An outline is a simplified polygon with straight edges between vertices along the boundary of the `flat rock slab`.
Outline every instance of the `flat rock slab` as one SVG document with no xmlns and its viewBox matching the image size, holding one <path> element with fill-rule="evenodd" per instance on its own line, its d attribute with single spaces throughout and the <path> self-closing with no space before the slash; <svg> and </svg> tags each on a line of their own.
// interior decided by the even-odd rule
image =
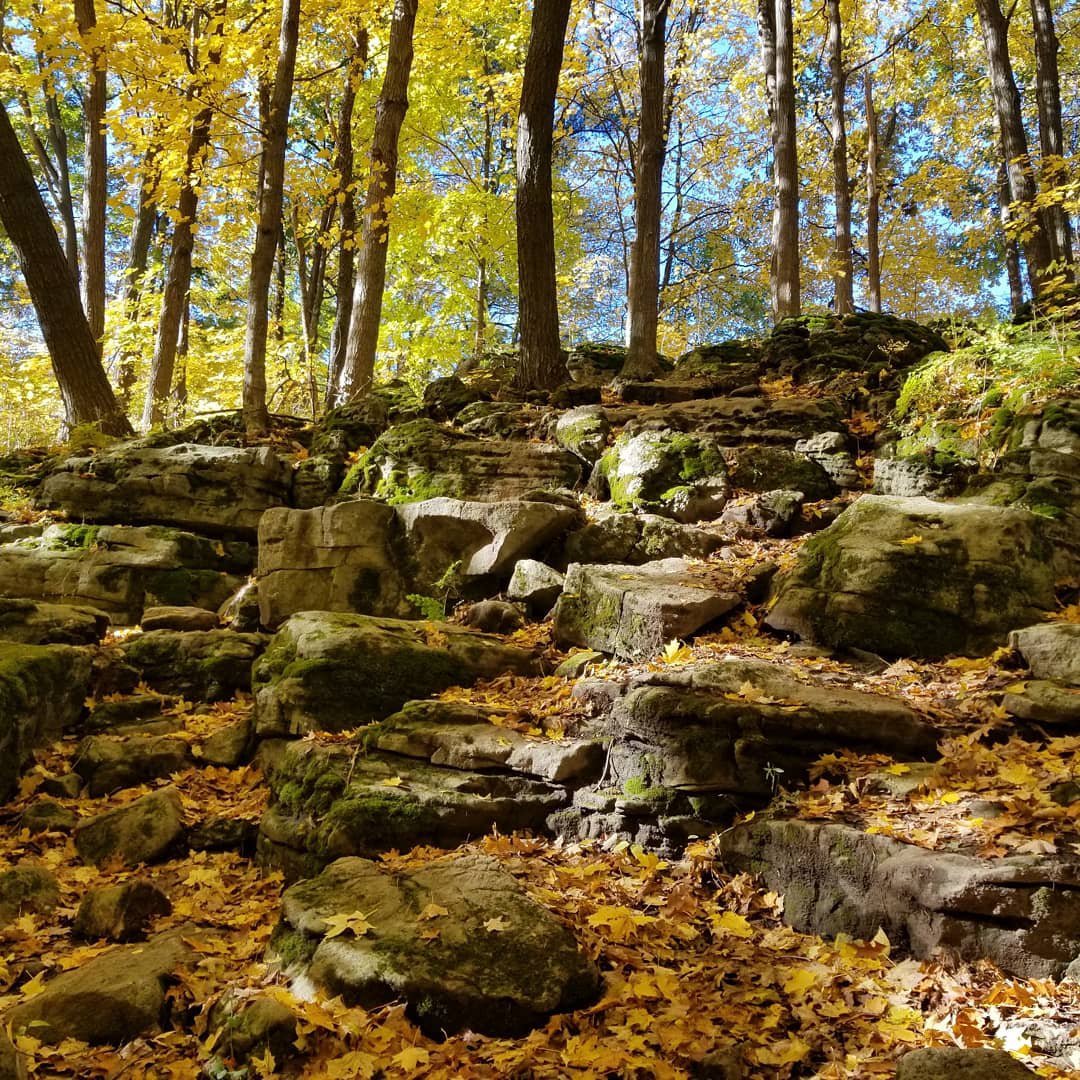
<svg viewBox="0 0 1080 1080">
<path fill-rule="evenodd" d="M 70 1038 L 93 1045 L 120 1045 L 140 1035 L 160 1030 L 168 1016 L 167 992 L 172 976 L 197 959 L 197 954 L 184 938 L 191 938 L 193 931 L 180 928 L 159 935 L 142 944 L 115 947 L 73 969 L 53 977 L 39 995 L 5 1013 L 2 1020 L 16 1033 L 24 1032 L 51 1046 Z"/>
<path fill-rule="evenodd" d="M 1026 683 L 1023 689 L 1005 693 L 1002 704 L 1006 712 L 1015 717 L 1036 723 L 1070 728 L 1080 726 L 1080 687 L 1062 685 L 1046 680 L 1033 680 Z"/>
<path fill-rule="evenodd" d="M 130 638 L 121 645 L 120 651 L 124 661 L 138 670 L 143 682 L 157 692 L 205 702 L 229 699 L 237 693 L 251 691 L 252 666 L 267 644 L 268 637 L 257 633 L 239 633 L 224 629 L 199 631 L 155 630 Z"/>
<path fill-rule="evenodd" d="M 570 796 L 564 788 L 528 776 L 432 766 L 426 761 L 364 749 L 359 743 L 322 745 L 303 739 L 289 746 L 282 761 L 270 774 L 271 805 L 261 821 L 260 852 L 264 860 L 279 866 L 290 876 L 308 876 L 334 858 L 350 855 L 372 856 L 391 849 L 406 850 L 419 844 L 451 847 L 490 833 L 494 826 L 507 833 L 517 830 L 544 831 L 549 815 L 567 805 Z"/>
<path fill-rule="evenodd" d="M 51 644 L 84 645 L 96 644 L 103 638 L 109 627 L 109 617 L 104 613 L 92 607 L 48 603 L 24 599 L 0 598 L 0 640 L 33 645 Z"/>
<path fill-rule="evenodd" d="M 504 644 L 500 639 L 450 624 L 388 619 L 343 613 L 307 612 L 292 616 L 277 633 L 254 669 L 257 731 L 263 736 L 346 730 L 384 719 L 401 708 L 409 700 L 507 673 L 527 675 L 539 673 L 538 662 L 531 652 Z"/>
<path fill-rule="evenodd" d="M 187 604 L 215 610 L 244 583 L 255 562 L 253 548 L 245 542 L 214 540 L 165 526 L 51 525 L 39 535 L 0 545 L 0 595 L 73 605 L 87 605 L 106 613 L 117 623 L 138 624 L 147 606 Z"/>
<path fill-rule="evenodd" d="M 261 514 L 271 507 L 289 503 L 292 466 L 268 447 L 244 448 L 187 443 L 164 447 L 151 447 L 134 441 L 88 457 L 72 458 L 43 482 L 36 500 L 41 508 L 65 511 L 73 520 L 104 522 L 160 523 L 203 532 L 254 537 Z"/>
<path fill-rule="evenodd" d="M 772 628 L 835 647 L 858 647 L 886 655 L 938 657 L 956 653 L 982 654 L 1002 643 L 1011 628 L 1034 620 L 1055 606 L 1053 547 L 1045 530 L 1045 519 L 1024 510 L 968 503 L 953 504 L 924 499 L 866 495 L 859 499 L 828 528 L 806 542 L 792 571 L 778 580 L 766 623 Z"/>
<path fill-rule="evenodd" d="M 15 791 L 18 778 L 33 749 L 57 738 L 80 717 L 90 687 L 91 657 L 87 651 L 64 645 L 25 645 L 0 642 L 0 802 L 6 801 Z"/>
<path fill-rule="evenodd" d="M 335 862 L 316 878 L 296 884 L 284 893 L 278 943 L 292 937 L 292 951 L 308 951 L 307 975 L 318 988 L 367 1009 L 404 999 L 409 1014 L 429 1036 L 439 1037 L 466 1029 L 493 1036 L 516 1036 L 544 1023 L 551 1014 L 592 1003 L 600 988 L 598 968 L 581 952 L 571 932 L 539 904 L 493 859 L 475 854 L 433 863 L 411 872 L 396 872 L 366 859 L 348 858 Z M 366 914 L 370 929 L 328 936 L 335 917 Z"/>
<path fill-rule="evenodd" d="M 156 861 L 166 856 L 178 847 L 184 835 L 183 809 L 179 791 L 169 786 L 150 793 L 126 804 L 82 820 L 75 829 L 74 840 L 77 851 L 84 861 L 99 866 L 114 860 L 128 867 Z"/>
<path fill-rule="evenodd" d="M 207 631 L 216 629 L 221 625 L 217 612 L 204 608 L 188 606 L 156 606 L 144 610 L 140 625 L 144 631 L 161 630 L 188 631 Z"/>
<path fill-rule="evenodd" d="M 1005 1051 L 989 1048 L 932 1047 L 910 1052 L 902 1057 L 897 1064 L 896 1080 L 1031 1080 L 1039 1075 Z"/>
<path fill-rule="evenodd" d="M 1054 622 L 1031 626 L 1012 632 L 1009 641 L 1010 645 L 1020 653 L 1036 678 L 1056 681 L 1080 688 L 1080 623 Z"/>
<path fill-rule="evenodd" d="M 566 573 L 564 589 L 556 607 L 554 630 L 559 645 L 579 645 L 627 659 L 648 659 L 658 655 L 666 643 L 677 638 L 685 638 L 732 610 L 743 600 L 735 589 L 718 587 L 706 577 L 694 573 L 688 561 L 668 558 L 640 566 L 571 564 Z"/>
<path fill-rule="evenodd" d="M 180 772 L 194 763 L 188 741 L 176 737 L 139 734 L 120 737 L 93 735 L 83 740 L 77 749 L 74 770 L 87 783 L 89 795 L 96 798 L 122 788 L 131 787 Z"/>
<path fill-rule="evenodd" d="M 990 860 L 927 850 L 881 835 L 872 835 L 845 825 L 791 821 L 763 820 L 740 826 L 719 836 L 719 858 L 727 870 L 753 872 L 784 897 L 784 920 L 800 931 L 831 936 L 842 933 L 867 941 L 882 927 L 894 945 L 909 949 L 917 959 L 929 958 L 943 949 L 968 961 L 987 958 L 1009 973 L 1024 978 L 1059 978 L 1080 951 L 1080 861 L 1042 856 L 1020 856 Z"/>
</svg>

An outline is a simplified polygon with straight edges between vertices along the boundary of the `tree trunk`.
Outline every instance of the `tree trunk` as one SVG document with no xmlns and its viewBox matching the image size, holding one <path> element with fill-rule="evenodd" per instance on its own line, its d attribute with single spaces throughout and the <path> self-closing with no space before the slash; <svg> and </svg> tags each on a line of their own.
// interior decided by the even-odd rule
<svg viewBox="0 0 1080 1080">
<path fill-rule="evenodd" d="M 360 29 L 355 36 L 351 58 L 340 103 L 335 162 L 335 170 L 339 181 L 340 219 L 340 237 L 336 281 L 337 304 L 331 338 L 325 398 L 327 407 L 333 407 L 337 402 L 338 389 L 343 369 L 353 302 L 353 291 L 355 283 L 355 239 L 357 220 L 355 194 L 353 189 L 354 171 L 354 154 L 352 130 L 357 85 L 366 63 L 368 38 L 366 30 Z"/>
<path fill-rule="evenodd" d="M 1023 305 L 1024 299 L 1020 250 L 1015 236 L 1009 228 L 1009 207 L 1011 196 L 1006 166 L 1002 158 L 998 172 L 998 191 L 999 215 L 1002 226 L 1002 240 L 1004 249 L 1006 270 L 1010 294 L 1010 310 L 1015 315 Z"/>
<path fill-rule="evenodd" d="M 776 281 L 776 320 L 798 315 L 801 311 L 799 233 L 799 179 L 796 137 L 796 113 L 794 71 L 794 50 L 792 16 L 792 0 L 776 0 L 776 113 L 775 174 L 777 213 L 775 241 Z"/>
<path fill-rule="evenodd" d="M 1064 142 L 1058 64 L 1059 43 L 1055 31 L 1051 0 L 1031 0 L 1034 33 L 1039 130 L 1044 184 L 1053 189 L 1067 181 L 1068 173 L 1064 160 Z M 1058 204 L 1046 207 L 1045 213 L 1051 257 L 1071 267 L 1073 259 L 1071 222 L 1062 205 Z"/>
<path fill-rule="evenodd" d="M 368 392 L 373 382 L 384 291 L 390 227 L 389 216 L 396 189 L 399 135 L 408 107 L 408 88 L 413 56 L 413 38 L 418 0 L 395 0 L 392 16 L 386 69 L 376 111 L 375 127 L 370 155 L 369 174 L 361 227 L 361 240 L 342 378 L 342 398 L 347 399 Z"/>
<path fill-rule="evenodd" d="M 565 356 L 560 346 L 552 196 L 552 169 L 554 110 L 571 0 L 534 0 L 530 37 L 524 70 L 517 133 L 516 162 L 516 222 L 518 251 L 520 348 L 515 382 L 524 389 L 551 389 L 566 379 Z"/>
<path fill-rule="evenodd" d="M 194 241 L 201 176 L 210 141 L 214 109 L 205 103 L 193 121 L 186 150 L 183 185 L 180 190 L 155 344 L 144 404 L 142 426 L 146 430 L 165 421 L 165 406 L 170 394 L 183 315 L 190 288 Z M 225 0 L 219 0 L 214 13 L 217 21 L 207 58 L 208 70 L 221 63 Z"/>
<path fill-rule="evenodd" d="M 881 280 L 879 227 L 880 199 L 879 171 L 880 155 L 878 120 L 873 95 L 873 77 L 868 71 L 864 79 L 864 91 L 867 122 L 867 152 L 866 175 L 867 209 L 866 219 L 867 229 L 867 301 L 870 312 L 881 313 Z"/>
<path fill-rule="evenodd" d="M 83 302 L 90 328 L 100 350 L 104 332 L 106 283 L 105 239 L 107 191 L 107 136 L 105 127 L 106 105 L 106 73 L 104 53 L 100 47 L 90 47 L 89 54 L 91 69 L 83 101 L 85 140 L 84 167 L 83 218 L 82 224 L 84 269 L 82 279 Z M 93 34 L 96 28 L 96 14 L 94 0 L 75 0 L 74 7 L 79 33 L 84 38 Z"/>
<path fill-rule="evenodd" d="M 157 214 L 157 207 L 152 201 L 153 185 L 149 175 L 153 164 L 153 155 L 148 153 L 138 195 L 129 247 L 129 253 L 125 289 L 125 317 L 129 323 L 135 323 L 138 319 L 144 281 Z M 130 406 L 132 393 L 136 379 L 136 356 L 128 347 L 119 356 L 118 371 L 118 384 L 120 400 L 126 412 Z"/>
<path fill-rule="evenodd" d="M 988 69 L 1012 198 L 1011 216 L 1016 216 L 1018 209 L 1026 224 L 1022 241 L 1033 295 L 1037 297 L 1042 292 L 1051 260 L 1050 246 L 1041 212 L 1035 206 L 1037 188 L 1029 157 L 1019 94 L 1014 78 L 1008 46 L 1008 21 L 1003 14 L 997 0 L 976 0 L 988 65 Z"/>
<path fill-rule="evenodd" d="M 247 304 L 243 388 L 243 413 L 246 430 L 251 437 L 265 432 L 269 425 L 266 397 L 266 352 L 269 315 L 269 293 L 281 226 L 283 204 L 285 157 L 300 20 L 300 0 L 282 0 L 282 8 L 278 57 L 266 124 L 262 137 L 261 163 L 262 183 L 259 193 L 258 223 L 251 263 Z"/>
<path fill-rule="evenodd" d="M 832 156 L 834 189 L 835 219 L 833 266 L 834 292 L 834 307 L 838 315 L 850 314 L 854 309 L 851 219 L 851 193 L 848 172 L 845 97 L 847 75 L 843 65 L 843 39 L 840 0 L 827 0 L 829 67 L 830 71 Z"/>
<path fill-rule="evenodd" d="M 774 193 L 771 227 L 769 280 L 771 309 L 774 315 L 778 311 L 777 242 L 779 231 L 779 203 L 775 197 L 776 175 L 775 152 L 777 143 L 776 44 L 776 0 L 758 0 L 757 17 L 761 59 L 765 82 L 766 100 L 770 142 L 774 154 L 768 166 L 768 178 Z"/>
<path fill-rule="evenodd" d="M 635 235 L 631 250 L 628 297 L 629 336 L 627 358 L 622 371 L 623 376 L 640 378 L 655 375 L 659 367 L 657 349 L 663 173 L 666 149 L 665 116 L 665 53 L 668 0 L 642 0 L 641 12 L 639 69 L 640 97 L 639 143 L 635 181 Z"/>
<path fill-rule="evenodd" d="M 5 163 L 0 172 L 0 220 L 17 254 L 26 285 L 35 308 L 61 394 L 68 426 L 96 423 L 106 434 L 131 435 L 131 426 L 118 405 L 102 365 L 99 350 L 81 305 L 76 281 L 55 232 L 28 161 L 20 145 L 5 108 L 0 103 L 0 159 Z"/>
</svg>

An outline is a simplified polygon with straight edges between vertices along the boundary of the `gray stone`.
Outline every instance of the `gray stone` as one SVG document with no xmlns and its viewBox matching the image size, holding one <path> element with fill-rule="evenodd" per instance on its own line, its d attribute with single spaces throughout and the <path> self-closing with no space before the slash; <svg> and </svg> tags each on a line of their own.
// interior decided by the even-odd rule
<svg viewBox="0 0 1080 1080">
<path fill-rule="evenodd" d="M 711 436 L 670 431 L 646 431 L 637 433 L 624 432 L 602 458 L 602 466 L 613 503 L 620 509 L 639 509 L 673 518 L 683 523 L 718 517 L 727 499 L 729 488 L 727 470 L 721 444 Z"/>
<path fill-rule="evenodd" d="M 792 526 L 800 514 L 804 500 L 802 491 L 776 490 L 734 501 L 727 505 L 721 518 L 723 524 L 732 525 L 749 535 L 762 534 L 772 537 L 782 537 L 790 534 Z"/>
<path fill-rule="evenodd" d="M 268 638 L 259 634 L 241 634 L 228 630 L 192 631 L 155 630 L 129 638 L 119 648 L 124 661 L 137 669 L 144 683 L 160 693 L 178 695 L 190 700 L 211 701 L 231 698 L 238 692 L 250 692 L 252 665 L 265 646 Z"/>
<path fill-rule="evenodd" d="M 241 633 L 257 632 L 261 627 L 260 613 L 259 590 L 258 581 L 250 580 L 241 585 L 231 596 L 222 603 L 218 609 L 219 622 L 224 628 Z"/>
<path fill-rule="evenodd" d="M 1006 712 L 1015 717 L 1035 723 L 1066 727 L 1080 726 L 1080 688 L 1063 686 L 1046 680 L 1031 680 L 1025 685 L 1024 689 L 1006 693 L 1001 703 Z"/>
<path fill-rule="evenodd" d="M 927 496 L 942 497 L 957 494 L 971 469 L 946 469 L 927 459 L 910 457 L 890 458 L 880 457 L 874 461 L 873 490 L 875 494 L 909 497 Z"/>
<path fill-rule="evenodd" d="M 188 443 L 165 447 L 148 447 L 135 442 L 97 453 L 91 457 L 71 458 L 42 483 L 36 499 L 38 507 L 64 511 L 74 520 L 104 522 L 159 523 L 197 531 L 254 537 L 261 514 L 268 508 L 289 503 L 291 466 L 269 447 L 243 448 Z"/>
<path fill-rule="evenodd" d="M 601 510 L 594 519 L 567 538 L 564 555 L 567 562 L 590 563 L 617 563 L 637 565 L 658 559 L 675 558 L 704 558 L 721 548 L 726 541 L 721 531 L 692 525 L 685 525 L 657 515 L 620 513 Z"/>
<path fill-rule="evenodd" d="M 145 609 L 140 624 L 144 631 L 162 630 L 189 631 L 208 631 L 219 628 L 220 622 L 217 612 L 203 608 L 187 606 L 158 606 Z"/>
<path fill-rule="evenodd" d="M 64 645 L 25 645 L 0 642 L 0 803 L 9 799 L 16 789 L 18 778 L 33 749 L 56 739 L 80 717 L 90 684 L 91 658 L 84 650 Z"/>
<path fill-rule="evenodd" d="M 25 914 L 49 915 L 58 905 L 60 899 L 59 886 L 55 875 L 44 867 L 28 863 L 21 863 L 0 873 L 0 929 Z"/>
<path fill-rule="evenodd" d="M 495 600 L 486 600 L 468 606 L 464 615 L 464 624 L 470 627 L 488 633 L 503 635 L 508 635 L 513 633 L 524 625 L 525 617 L 520 607 L 507 601 Z"/>
<path fill-rule="evenodd" d="M 248 543 L 215 541 L 166 527 L 51 525 L 39 536 L 0 546 L 0 595 L 75 605 L 87 605 L 108 614 L 115 623 L 137 624 L 147 606 L 166 604 L 215 608 L 242 584 L 255 560 Z"/>
<path fill-rule="evenodd" d="M 1009 645 L 1019 652 L 1036 678 L 1056 681 L 1080 688 L 1080 623 L 1053 622 L 1030 626 L 1013 632 L 1009 638 Z"/>
<path fill-rule="evenodd" d="M 252 741 L 252 725 L 250 717 L 245 716 L 225 724 L 206 738 L 196 751 L 197 757 L 210 764 L 231 767 L 239 766 L 249 754 Z"/>
<path fill-rule="evenodd" d="M 728 453 L 728 477 L 732 488 L 754 492 L 769 492 L 781 489 L 800 491 L 807 500 L 816 500 L 829 498 L 836 493 L 836 486 L 821 465 L 806 455 L 782 447 L 750 445 L 738 448 Z"/>
<path fill-rule="evenodd" d="M 127 866 L 153 862 L 164 857 L 179 845 L 184 835 L 182 802 L 178 791 L 173 786 L 151 792 L 133 801 L 81 821 L 76 828 L 74 838 L 77 851 L 84 861 L 99 866 L 114 860 Z"/>
<path fill-rule="evenodd" d="M 792 571 L 778 578 L 766 625 L 833 647 L 855 646 L 885 655 L 937 657 L 954 653 L 982 654 L 1001 643 L 1010 628 L 1031 621 L 1055 605 L 1052 549 L 1039 516 L 1017 509 L 867 495 L 859 499 L 828 528 L 806 542 Z"/>
<path fill-rule="evenodd" d="M 50 980 L 40 994 L 10 1010 L 4 1017 L 15 1033 L 26 1032 L 47 1045 L 56 1045 L 69 1038 L 93 1045 L 121 1045 L 143 1034 L 159 1030 L 167 1016 L 167 992 L 172 976 L 197 959 L 196 951 L 184 940 L 199 934 L 192 928 L 177 928 L 137 945 L 117 946 Z"/>
<path fill-rule="evenodd" d="M 554 633 L 558 644 L 585 646 L 628 659 L 647 659 L 657 655 L 668 641 L 689 636 L 736 607 L 742 598 L 730 587 L 715 584 L 711 578 L 695 574 L 688 562 L 669 558 L 639 567 L 571 564 L 567 571 L 564 589 L 555 611 Z"/>
<path fill-rule="evenodd" d="M 841 489 L 846 490 L 861 487 L 862 479 L 855 464 L 855 459 L 849 447 L 849 437 L 838 431 L 824 432 L 796 442 L 794 449 L 819 464 L 829 476 L 835 485 Z"/>
<path fill-rule="evenodd" d="M 564 412 L 559 418 L 555 427 L 554 436 L 559 445 L 577 455 L 590 466 L 600 459 L 606 447 L 611 430 L 611 426 L 600 406 L 584 406 Z"/>
<path fill-rule="evenodd" d="M 0 598 L 0 640 L 35 645 L 50 644 L 83 645 L 97 644 L 109 629 L 109 617 L 102 612 L 89 607 L 55 604 L 24 599 Z"/>
<path fill-rule="evenodd" d="M 165 893 L 152 882 L 142 878 L 135 878 L 118 885 L 93 890 L 85 895 L 80 903 L 73 925 L 76 934 L 90 940 L 107 939 L 118 943 L 143 939 L 148 926 L 154 919 L 171 913 L 172 905 Z"/>
<path fill-rule="evenodd" d="M 515 565 L 507 591 L 508 599 L 523 603 L 531 614 L 536 617 L 542 617 L 549 612 L 561 593 L 564 582 L 564 575 L 544 563 L 531 559 L 521 559 Z"/>
<path fill-rule="evenodd" d="M 532 653 L 503 644 L 498 639 L 446 623 L 422 623 L 339 613 L 309 612 L 292 616 L 276 634 L 254 671 L 257 730 L 260 736 L 345 730 L 388 717 L 411 699 L 502 674 L 536 674 L 539 668 Z"/>
<path fill-rule="evenodd" d="M 1038 1075 L 1005 1051 L 989 1048 L 930 1047 L 906 1053 L 897 1063 L 896 1080 L 1030 1080 Z"/>
<path fill-rule="evenodd" d="M 720 837 L 720 858 L 727 870 L 759 873 L 767 886 L 784 896 L 784 919 L 798 931 L 833 936 L 841 932 L 867 941 L 882 927 L 895 947 L 909 949 L 916 958 L 925 959 L 943 950 L 968 961 L 988 958 L 1008 973 L 1025 978 L 1060 977 L 1080 949 L 1080 862 L 1053 857 L 1030 856 L 984 859 L 916 847 L 883 835 L 868 834 L 846 825 L 762 819 L 729 831 Z"/>
<path fill-rule="evenodd" d="M 219 1035 L 214 1047 L 227 1055 L 233 1062 L 242 1063 L 253 1057 L 264 1059 L 268 1051 L 276 1063 L 282 1063 L 292 1054 L 296 1054 L 297 1017 L 289 1007 L 275 997 L 268 995 L 244 996 L 227 991 L 211 1009 L 209 1027 Z"/>
<path fill-rule="evenodd" d="M 544 1023 L 553 1012 L 571 1010 L 595 1000 L 601 983 L 596 966 L 581 952 L 571 933 L 492 859 L 472 853 L 401 874 L 364 859 L 341 859 L 316 878 L 293 886 L 284 895 L 278 941 L 293 937 L 309 949 L 308 977 L 319 988 L 367 1009 L 404 999 L 409 1016 L 431 1037 L 467 1029 L 492 1036 L 516 1036 Z M 367 933 L 327 936 L 329 917 L 361 911 L 370 912 L 371 929 Z M 447 913 L 425 919 L 429 904 Z"/>
<path fill-rule="evenodd" d="M 25 1056 L 16 1050 L 5 1030 L 0 1029 L 0 1080 L 27 1080 L 28 1074 Z"/>
<path fill-rule="evenodd" d="M 116 732 L 118 728 L 133 728 L 157 721 L 161 716 L 163 708 L 171 704 L 171 699 L 155 694 L 138 694 L 116 700 L 97 701 L 91 707 L 88 715 L 82 726 L 82 730 L 92 733 Z"/>
<path fill-rule="evenodd" d="M 122 788 L 137 786 L 152 780 L 170 776 L 191 766 L 193 761 L 188 743 L 182 739 L 168 736 L 136 735 L 120 737 L 105 735 L 93 735 L 83 740 L 77 748 L 74 768 L 87 784 L 89 795 L 96 798 Z"/>
<path fill-rule="evenodd" d="M 46 798 L 38 798 L 25 809 L 19 819 L 19 826 L 35 834 L 50 832 L 70 833 L 78 820 L 76 814 L 71 810 L 56 802 Z"/>
</svg>

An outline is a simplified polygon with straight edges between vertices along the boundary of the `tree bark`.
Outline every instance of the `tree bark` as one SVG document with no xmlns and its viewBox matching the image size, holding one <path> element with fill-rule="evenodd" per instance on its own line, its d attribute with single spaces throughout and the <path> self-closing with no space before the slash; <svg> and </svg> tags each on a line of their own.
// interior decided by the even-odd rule
<svg viewBox="0 0 1080 1080">
<path fill-rule="evenodd" d="M 834 190 L 835 218 L 833 263 L 834 295 L 834 308 L 838 315 L 850 314 L 854 309 L 851 216 L 851 193 L 848 169 L 845 100 L 847 76 L 843 62 L 843 33 L 840 0 L 827 0 L 826 7 L 828 22 L 828 47 L 830 74 L 832 155 Z"/>
<path fill-rule="evenodd" d="M 881 313 L 881 273 L 879 223 L 880 207 L 880 187 L 879 182 L 880 150 L 878 119 L 874 101 L 872 76 L 868 71 L 864 78 L 864 92 L 867 123 L 867 147 L 866 180 L 867 208 L 866 218 L 867 236 L 867 299 L 869 310 L 875 313 Z"/>
<path fill-rule="evenodd" d="M 140 304 L 157 214 L 156 204 L 152 200 L 153 184 L 151 178 L 154 155 L 149 153 L 144 164 L 144 170 L 135 208 L 135 217 L 130 240 L 124 299 L 126 320 L 131 323 L 138 321 Z M 118 388 L 120 400 L 125 412 L 130 408 L 132 392 L 136 381 L 136 355 L 126 347 L 119 356 L 118 369 Z"/>
<path fill-rule="evenodd" d="M 284 191 L 285 155 L 299 32 L 300 0 L 282 0 L 278 55 L 266 126 L 262 134 L 261 164 L 262 182 L 259 193 L 258 223 L 251 263 L 247 303 L 243 387 L 243 413 L 246 430 L 251 437 L 265 432 L 269 425 L 266 397 L 266 353 L 269 312 L 269 293 L 281 227 Z"/>
<path fill-rule="evenodd" d="M 1069 178 L 1064 159 L 1064 142 L 1058 61 L 1059 44 L 1055 30 L 1051 0 L 1031 0 L 1036 66 L 1036 92 L 1038 108 L 1040 147 L 1043 169 L 1043 183 L 1052 188 L 1061 185 Z M 1070 267 L 1073 261 L 1073 242 L 1071 221 L 1061 204 L 1046 207 L 1045 213 L 1051 258 Z"/>
<path fill-rule="evenodd" d="M 337 306 L 331 336 L 325 399 L 328 408 L 336 404 L 340 380 L 344 366 L 349 327 L 351 319 L 355 281 L 355 238 L 357 222 L 356 202 L 353 187 L 355 165 L 352 128 L 357 86 L 367 60 L 368 38 L 366 30 L 360 28 L 355 35 L 348 69 L 339 108 L 335 163 L 338 184 L 340 236 L 336 277 Z"/>
<path fill-rule="evenodd" d="M 665 53 L 668 0 L 642 0 L 641 10 L 639 71 L 640 97 L 639 143 L 635 181 L 635 235 L 631 250 L 628 298 L 629 339 L 627 357 L 622 372 L 623 376 L 639 378 L 654 376 L 659 368 L 657 349 L 663 173 L 666 150 L 665 114 Z"/>
<path fill-rule="evenodd" d="M 104 51 L 99 47 L 92 45 L 87 49 L 91 67 L 83 100 L 85 141 L 84 164 L 83 217 L 82 223 L 84 268 L 82 278 L 83 302 L 90 328 L 100 350 L 105 320 L 106 267 L 107 139 L 105 124 L 106 110 L 106 72 Z M 74 7 L 79 33 L 84 39 L 93 35 L 97 24 L 94 0 L 74 0 Z"/>
<path fill-rule="evenodd" d="M 799 231 L 799 176 L 796 137 L 796 118 L 792 0 L 776 0 L 776 121 L 775 170 L 776 196 L 778 210 L 775 236 L 777 289 L 775 317 L 777 321 L 801 313 Z"/>
<path fill-rule="evenodd" d="M 0 220 L 17 254 L 26 285 L 35 308 L 61 394 L 68 426 L 96 423 L 107 435 L 131 435 L 131 426 L 118 405 L 101 361 L 100 353 L 82 308 L 76 280 L 55 232 L 28 162 L 5 109 L 0 103 L 0 159 L 5 163 L 0 172 Z"/>
<path fill-rule="evenodd" d="M 777 104 L 776 81 L 777 66 L 776 49 L 776 0 L 758 0 L 757 17 L 761 60 L 764 73 L 769 134 L 773 155 L 768 167 L 768 178 L 774 192 L 771 224 L 769 281 L 771 309 L 775 319 L 779 303 L 777 269 L 777 254 L 779 230 L 779 201 L 775 198 L 776 180 L 775 152 L 777 144 Z"/>
<path fill-rule="evenodd" d="M 1010 294 L 1010 309 L 1013 314 L 1017 314 L 1024 302 L 1024 294 L 1020 250 L 1015 236 L 1008 227 L 1011 196 L 1006 166 L 1002 157 L 998 172 L 998 204 L 999 216 L 1002 226 L 1002 241 L 1004 250 L 1007 278 Z"/>
<path fill-rule="evenodd" d="M 361 239 L 341 384 L 341 398 L 346 399 L 366 393 L 373 383 L 384 292 L 390 228 L 389 216 L 396 189 L 399 135 L 408 107 L 408 88 L 413 56 L 413 38 L 418 2 L 414 0 L 395 0 L 391 22 L 386 72 L 377 105 L 375 127 L 370 154 L 369 174 L 361 227 Z"/>
<path fill-rule="evenodd" d="M 166 404 L 170 394 L 182 321 L 190 289 L 195 232 L 201 175 L 209 146 L 214 112 L 211 104 L 204 102 L 193 121 L 185 154 L 184 179 L 178 198 L 171 248 L 142 418 L 142 428 L 147 429 L 164 422 Z M 226 0 L 219 0 L 214 12 L 216 23 L 207 57 L 207 67 L 211 70 L 220 63 L 223 46 L 223 31 Z"/>
<path fill-rule="evenodd" d="M 1008 45 L 1008 23 L 997 0 L 975 0 L 988 62 L 988 69 L 1012 198 L 1011 216 L 1019 215 L 1026 220 L 1022 240 L 1032 294 L 1037 297 L 1043 290 L 1051 259 L 1051 252 L 1043 215 L 1035 206 L 1037 187 L 1031 165 L 1021 109 L 1021 101 L 1014 77 Z"/>
<path fill-rule="evenodd" d="M 560 346 L 552 196 L 552 170 L 554 111 L 570 9 L 570 0 L 534 0 L 530 37 L 524 70 L 517 131 L 515 200 L 519 283 L 519 318 L 520 348 L 515 382 L 524 389 L 550 389 L 566 379 L 565 356 Z"/>
</svg>

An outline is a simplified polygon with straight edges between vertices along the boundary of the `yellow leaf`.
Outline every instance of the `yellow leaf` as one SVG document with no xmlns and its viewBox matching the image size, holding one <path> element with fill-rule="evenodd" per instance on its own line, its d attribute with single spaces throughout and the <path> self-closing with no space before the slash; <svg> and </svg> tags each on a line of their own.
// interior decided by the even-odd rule
<svg viewBox="0 0 1080 1080">
<path fill-rule="evenodd" d="M 504 916 L 498 916 L 485 921 L 483 925 L 485 930 L 489 932 L 503 932 L 510 928 L 510 923 Z"/>
<path fill-rule="evenodd" d="M 403 777 L 398 776 L 384 778 L 381 782 L 382 786 L 393 787 L 401 787 L 404 783 Z"/>
<path fill-rule="evenodd" d="M 792 972 L 783 985 L 784 992 L 793 996 L 802 996 L 819 982 L 818 977 L 813 971 L 806 968 L 799 968 Z"/>
<path fill-rule="evenodd" d="M 374 927 L 368 922 L 364 913 L 357 911 L 352 913 L 328 916 L 324 920 L 327 928 L 324 934 L 325 938 L 333 938 L 349 932 L 358 937 L 363 936 L 370 932 Z"/>
<path fill-rule="evenodd" d="M 901 545 L 910 546 L 921 544 L 923 540 L 922 536 L 917 534 L 913 534 L 897 542 Z"/>
<path fill-rule="evenodd" d="M 753 936 L 753 930 L 748 920 L 734 911 L 726 910 L 719 916 L 714 916 L 712 920 L 714 929 L 739 938 L 748 938 Z"/>
<path fill-rule="evenodd" d="M 35 997 L 44 991 L 45 987 L 45 972 L 41 971 L 19 989 L 21 993 L 27 999 Z"/>
<path fill-rule="evenodd" d="M 412 1070 L 428 1064 L 429 1058 L 428 1051 L 420 1047 L 407 1047 L 394 1056 L 393 1063 L 403 1070 Z"/>
<path fill-rule="evenodd" d="M 268 1046 L 261 1058 L 253 1055 L 249 1059 L 250 1063 L 254 1066 L 258 1076 L 265 1079 L 274 1076 L 276 1072 L 276 1062 L 271 1051 Z"/>
<path fill-rule="evenodd" d="M 418 916 L 418 920 L 428 920 L 449 914 L 448 908 L 432 902 L 427 904 Z"/>
</svg>

